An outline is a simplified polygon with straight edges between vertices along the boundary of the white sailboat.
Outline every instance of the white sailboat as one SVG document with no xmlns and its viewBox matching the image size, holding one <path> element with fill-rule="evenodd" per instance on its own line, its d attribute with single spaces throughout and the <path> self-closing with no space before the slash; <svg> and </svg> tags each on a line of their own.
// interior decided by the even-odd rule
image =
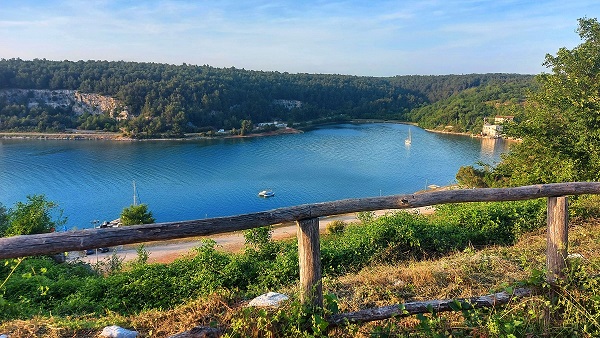
<svg viewBox="0 0 600 338">
<path fill-rule="evenodd" d="M 408 134 L 408 138 L 405 139 L 405 145 L 411 145 L 412 141 L 411 133 L 411 129 L 409 127 Z"/>
</svg>

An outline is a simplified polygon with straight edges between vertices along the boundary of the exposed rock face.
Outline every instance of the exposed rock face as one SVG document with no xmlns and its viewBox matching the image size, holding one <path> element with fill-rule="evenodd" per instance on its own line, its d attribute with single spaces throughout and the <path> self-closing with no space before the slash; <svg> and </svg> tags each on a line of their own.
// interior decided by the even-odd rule
<svg viewBox="0 0 600 338">
<path fill-rule="evenodd" d="M 279 99 L 275 99 L 277 100 L 273 100 L 273 104 L 280 105 L 290 110 L 294 108 L 298 108 L 302 107 L 302 101 L 296 100 L 291 100 Z"/>
<path fill-rule="evenodd" d="M 44 105 L 56 108 L 70 109 L 76 115 L 81 115 L 85 113 L 96 114 L 101 114 L 105 113 L 118 120 L 129 118 L 128 108 L 123 104 L 114 98 L 97 94 L 83 93 L 73 90 L 49 90 L 27 89 L 2 89 L 0 92 L 0 100 L 4 99 L 10 104 L 22 104 L 25 102 L 30 108 L 35 106 Z"/>
</svg>

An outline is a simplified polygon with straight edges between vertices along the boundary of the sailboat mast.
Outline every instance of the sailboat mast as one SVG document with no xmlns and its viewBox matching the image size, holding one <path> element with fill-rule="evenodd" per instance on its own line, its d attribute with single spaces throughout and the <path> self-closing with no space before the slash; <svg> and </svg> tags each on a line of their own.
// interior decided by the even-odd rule
<svg viewBox="0 0 600 338">
<path fill-rule="evenodd" d="M 133 182 L 133 205 L 136 206 L 137 206 L 137 201 L 136 184 L 134 179 Z"/>
</svg>

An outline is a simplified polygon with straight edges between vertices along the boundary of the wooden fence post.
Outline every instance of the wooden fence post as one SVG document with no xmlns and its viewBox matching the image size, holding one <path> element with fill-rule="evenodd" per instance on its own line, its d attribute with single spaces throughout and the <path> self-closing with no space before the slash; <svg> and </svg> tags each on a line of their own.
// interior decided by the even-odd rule
<svg viewBox="0 0 600 338">
<path fill-rule="evenodd" d="M 319 307 L 323 307 L 323 300 L 321 274 L 320 241 L 319 234 L 319 218 L 311 218 L 297 221 L 298 229 L 297 233 L 298 241 L 298 247 L 300 274 L 301 296 L 301 301 L 310 305 Z"/>
<path fill-rule="evenodd" d="M 547 254 L 547 281 L 551 283 L 563 277 L 563 271 L 566 266 L 566 259 L 568 252 L 568 198 L 564 196 L 562 197 L 549 197 L 547 201 Z"/>
</svg>

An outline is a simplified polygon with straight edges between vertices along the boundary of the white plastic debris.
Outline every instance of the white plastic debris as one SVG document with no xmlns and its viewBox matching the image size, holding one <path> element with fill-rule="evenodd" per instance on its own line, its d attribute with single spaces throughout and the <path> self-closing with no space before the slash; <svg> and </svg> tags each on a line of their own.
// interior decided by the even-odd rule
<svg viewBox="0 0 600 338">
<path fill-rule="evenodd" d="M 578 253 L 572 253 L 567 256 L 567 259 L 571 260 L 574 259 L 582 259 L 584 258 L 583 255 L 582 255 Z"/>
<path fill-rule="evenodd" d="M 259 296 L 250 301 L 248 305 L 250 307 L 279 307 L 282 302 L 289 299 L 288 295 L 272 292 L 267 293 Z"/>
<path fill-rule="evenodd" d="M 109 326 L 104 328 L 100 335 L 104 337 L 111 338 L 135 338 L 138 336 L 138 332 L 125 329 L 115 325 L 111 326 Z"/>
</svg>

